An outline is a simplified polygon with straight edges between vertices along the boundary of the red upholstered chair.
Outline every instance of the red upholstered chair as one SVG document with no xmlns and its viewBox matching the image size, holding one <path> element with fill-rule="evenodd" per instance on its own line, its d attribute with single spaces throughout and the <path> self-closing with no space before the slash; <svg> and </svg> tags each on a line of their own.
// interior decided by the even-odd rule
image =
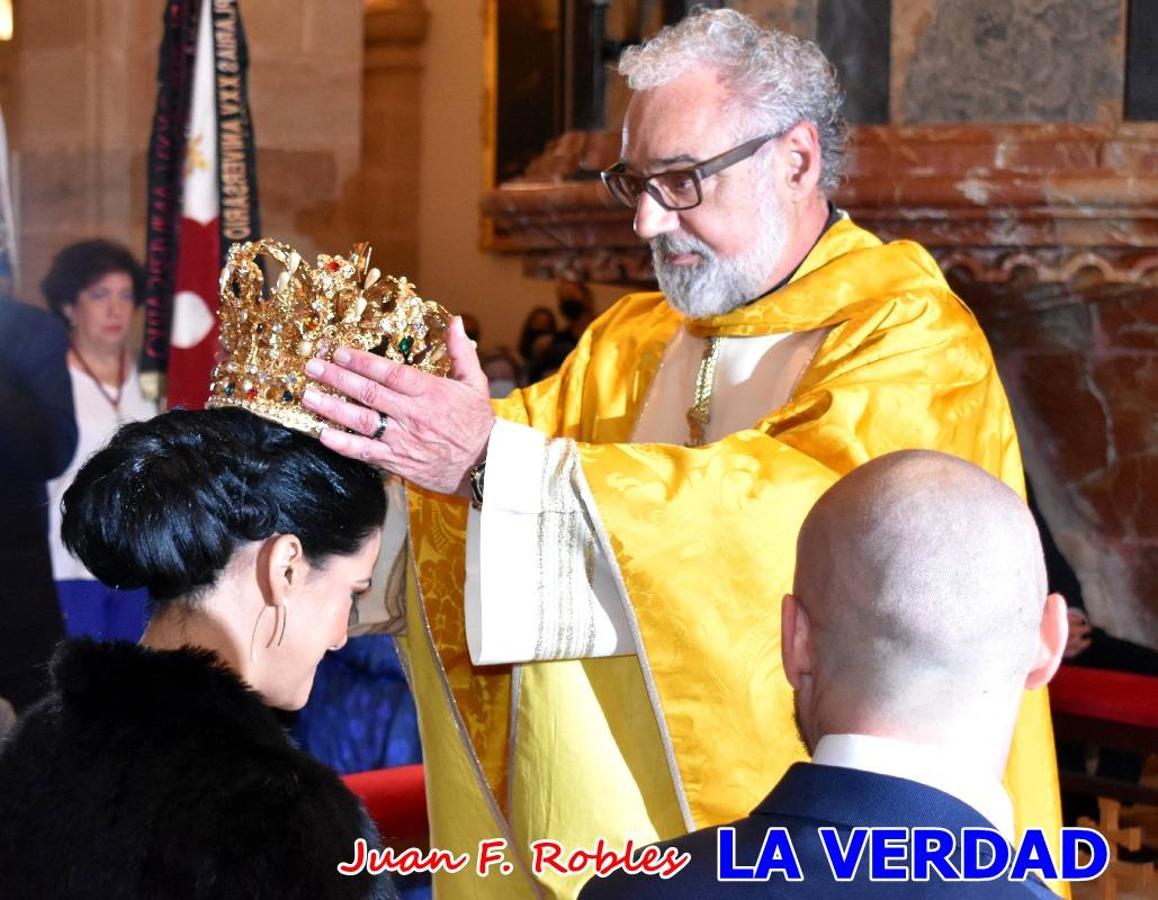
<svg viewBox="0 0 1158 900">
<path fill-rule="evenodd" d="M 1100 747 L 1107 747 L 1147 754 L 1158 752 L 1158 677 L 1091 668 L 1062 665 L 1049 687 L 1053 721 L 1057 737 Z M 1084 773 L 1062 772 L 1061 779 L 1063 788 L 1131 802 L 1158 803 L 1158 790 L 1140 785 L 1126 784 Z"/>
<path fill-rule="evenodd" d="M 342 776 L 347 787 L 361 799 L 368 813 L 375 823 L 386 845 L 398 849 L 409 847 L 427 849 L 429 840 L 423 765 L 418 764 L 354 773 Z"/>
</svg>

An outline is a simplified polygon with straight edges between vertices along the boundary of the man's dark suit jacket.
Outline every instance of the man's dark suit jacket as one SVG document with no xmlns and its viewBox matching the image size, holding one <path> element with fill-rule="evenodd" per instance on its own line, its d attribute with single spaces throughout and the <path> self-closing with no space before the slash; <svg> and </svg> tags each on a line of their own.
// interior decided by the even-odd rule
<svg viewBox="0 0 1158 900">
<path fill-rule="evenodd" d="M 19 712 L 47 690 L 47 664 L 57 640 L 63 637 L 63 623 L 56 596 L 49 551 L 46 482 L 66 471 L 75 451 L 77 436 L 70 377 L 66 365 L 68 338 L 62 321 L 43 311 L 0 296 L 0 692 Z"/>
<path fill-rule="evenodd" d="M 928 882 L 900 881 L 870 882 L 867 848 L 852 882 L 836 882 L 816 829 L 830 825 L 838 830 L 842 846 L 847 846 L 852 827 L 942 827 L 957 834 L 964 827 L 993 828 L 976 810 L 944 792 L 907 780 L 857 770 L 811 764 L 796 764 L 749 817 L 735 822 L 735 862 L 750 867 L 757 859 L 769 828 L 782 827 L 788 830 L 805 880 L 791 883 L 776 871 L 768 882 L 721 882 L 717 880 L 717 828 L 707 828 L 659 845 L 690 852 L 691 862 L 673 878 L 616 873 L 605 878 L 593 877 L 584 887 L 578 900 L 636 900 L 694 898 L 698 900 L 793 897 L 820 900 L 831 898 L 897 898 L 903 900 L 922 898 L 989 898 L 993 900 L 1025 900 L 1056 897 L 1039 881 L 945 882 L 935 876 Z"/>
</svg>

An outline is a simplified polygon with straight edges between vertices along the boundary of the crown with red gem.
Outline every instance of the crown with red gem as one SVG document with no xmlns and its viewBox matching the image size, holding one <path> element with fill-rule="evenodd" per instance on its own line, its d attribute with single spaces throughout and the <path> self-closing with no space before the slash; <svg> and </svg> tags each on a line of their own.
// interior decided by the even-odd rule
<svg viewBox="0 0 1158 900">
<path fill-rule="evenodd" d="M 384 275 L 369 266 L 371 251 L 367 244 L 357 244 L 348 257 L 320 255 L 316 266 L 309 266 L 296 251 L 284 243 L 266 239 L 231 246 L 221 277 L 219 310 L 221 355 L 212 375 L 208 407 L 237 406 L 297 430 L 317 434 L 326 423 L 300 405 L 300 397 L 308 379 L 303 370 L 308 359 L 317 356 L 328 360 L 339 346 L 367 350 L 436 375 L 446 375 L 451 365 L 444 341 L 452 316 L 437 303 L 421 299 L 407 279 Z M 267 268 L 280 270 L 268 292 L 261 259 L 271 261 Z M 333 393 L 328 387 L 311 382 L 316 389 Z"/>
</svg>

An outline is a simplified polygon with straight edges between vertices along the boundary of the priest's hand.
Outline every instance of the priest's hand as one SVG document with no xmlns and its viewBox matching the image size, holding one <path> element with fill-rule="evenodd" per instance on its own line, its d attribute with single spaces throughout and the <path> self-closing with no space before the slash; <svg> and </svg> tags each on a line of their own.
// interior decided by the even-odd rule
<svg viewBox="0 0 1158 900">
<path fill-rule="evenodd" d="M 452 362 L 449 378 L 437 377 L 366 352 L 344 348 L 335 351 L 332 364 L 315 358 L 306 365 L 306 374 L 344 395 L 346 400 L 308 388 L 303 394 L 303 405 L 329 421 L 354 433 L 329 427 L 319 435 L 323 444 L 347 457 L 376 464 L 418 486 L 441 493 L 469 496 L 468 472 L 483 459 L 495 417 L 491 407 L 487 379 L 481 369 L 475 348 L 464 332 L 461 319 L 456 317 L 447 333 L 447 348 Z"/>
</svg>

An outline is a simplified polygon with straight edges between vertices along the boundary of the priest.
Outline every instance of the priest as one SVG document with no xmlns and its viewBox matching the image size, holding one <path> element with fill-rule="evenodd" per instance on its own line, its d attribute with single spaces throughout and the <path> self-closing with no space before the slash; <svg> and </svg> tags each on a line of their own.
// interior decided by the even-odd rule
<svg viewBox="0 0 1158 900">
<path fill-rule="evenodd" d="M 935 449 L 968 459 L 1022 492 L 1022 469 L 1009 407 L 984 335 L 924 249 L 908 241 L 883 244 L 828 201 L 839 179 L 844 136 L 833 69 L 815 45 L 758 25 L 737 11 L 701 11 L 624 54 L 620 67 L 634 93 L 624 123 L 620 162 L 602 175 L 613 197 L 635 209 L 635 231 L 650 245 L 661 292 L 629 294 L 593 323 L 557 374 L 491 405 L 474 350 L 457 323 L 448 335 L 453 377 L 441 380 L 361 352 L 338 351 L 333 362 L 311 361 L 306 371 L 350 400 L 307 391 L 306 404 L 339 426 L 321 435 L 328 447 L 375 462 L 404 479 L 409 501 L 407 590 L 401 643 L 418 704 L 429 791 L 432 846 L 477 854 L 483 840 L 504 855 L 485 879 L 466 873 L 436 875 L 438 895 L 445 898 L 574 897 L 590 869 L 571 874 L 535 864 L 532 842 L 550 838 L 572 850 L 648 842 L 745 816 L 792 763 L 806 758 L 793 724 L 791 691 L 781 667 L 778 603 L 791 584 L 798 527 L 814 501 L 843 474 L 873 457 L 904 448 Z M 1058 828 L 1060 817 L 1047 699 L 1041 691 L 1025 696 L 1007 774 L 1018 827 Z"/>
</svg>

